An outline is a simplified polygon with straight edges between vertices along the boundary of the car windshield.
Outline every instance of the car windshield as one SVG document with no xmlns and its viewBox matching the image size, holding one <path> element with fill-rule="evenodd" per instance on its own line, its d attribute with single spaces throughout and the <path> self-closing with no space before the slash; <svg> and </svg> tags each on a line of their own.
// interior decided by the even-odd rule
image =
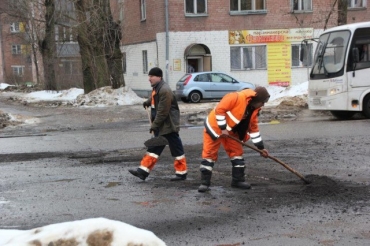
<svg viewBox="0 0 370 246">
<path fill-rule="evenodd" d="M 312 72 L 311 75 L 317 75 L 322 74 L 328 76 L 332 73 L 336 73 L 342 70 L 344 66 L 346 48 L 348 44 L 350 35 L 350 31 L 341 31 L 339 32 L 328 33 L 321 36 L 319 40 L 318 46 L 316 50 Z"/>
</svg>

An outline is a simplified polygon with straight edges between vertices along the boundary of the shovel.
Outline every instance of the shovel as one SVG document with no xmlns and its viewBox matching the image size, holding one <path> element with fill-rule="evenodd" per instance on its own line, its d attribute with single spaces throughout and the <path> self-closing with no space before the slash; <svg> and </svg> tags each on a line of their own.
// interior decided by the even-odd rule
<svg viewBox="0 0 370 246">
<path fill-rule="evenodd" d="M 307 184 L 308 184 L 312 183 L 306 179 L 299 173 L 297 171 L 290 167 L 286 164 L 278 159 L 269 155 L 268 154 L 268 158 L 269 158 L 277 162 L 283 166 L 291 172 L 298 176 L 301 179 Z M 228 137 L 251 149 L 252 149 L 260 153 L 262 153 L 264 152 L 255 147 L 243 142 L 236 138 L 232 136 L 228 135 L 226 136 Z"/>
<path fill-rule="evenodd" d="M 146 147 L 150 147 L 161 146 L 168 145 L 168 142 L 166 138 L 162 136 L 155 137 L 154 132 L 152 132 L 152 137 L 144 142 L 144 144 Z M 150 125 L 152 124 L 151 119 L 150 113 L 147 107 L 146 109 Z"/>
</svg>

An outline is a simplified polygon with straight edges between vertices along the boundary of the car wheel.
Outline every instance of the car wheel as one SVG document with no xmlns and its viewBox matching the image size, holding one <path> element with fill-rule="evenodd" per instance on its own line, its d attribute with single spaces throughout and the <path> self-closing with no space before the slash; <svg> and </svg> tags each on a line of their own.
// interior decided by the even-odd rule
<svg viewBox="0 0 370 246">
<path fill-rule="evenodd" d="M 202 97 L 201 93 L 197 91 L 192 91 L 194 92 L 191 92 L 189 96 L 189 100 L 193 103 L 199 103 L 202 98 Z"/>
<path fill-rule="evenodd" d="M 186 103 L 190 101 L 187 99 L 188 98 L 183 97 L 182 96 L 181 101 Z"/>
<path fill-rule="evenodd" d="M 370 94 L 366 96 L 363 101 L 363 114 L 366 118 L 370 119 Z"/>
<path fill-rule="evenodd" d="M 339 119 L 343 120 L 347 120 L 351 118 L 352 118 L 352 116 L 357 112 L 351 111 L 330 111 L 332 115 Z"/>
</svg>

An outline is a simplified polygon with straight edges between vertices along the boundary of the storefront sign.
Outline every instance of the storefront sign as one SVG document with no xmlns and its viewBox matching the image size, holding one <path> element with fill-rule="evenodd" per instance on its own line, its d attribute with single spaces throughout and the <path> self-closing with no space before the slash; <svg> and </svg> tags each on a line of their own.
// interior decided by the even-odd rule
<svg viewBox="0 0 370 246">
<path fill-rule="evenodd" d="M 229 31 L 229 45 L 244 44 L 270 43 L 283 42 L 299 42 L 305 39 L 313 38 L 313 28 L 298 28 L 294 29 L 282 29 L 260 30 L 243 30 Z"/>
<path fill-rule="evenodd" d="M 181 71 L 181 59 L 173 59 L 173 71 Z"/>
<path fill-rule="evenodd" d="M 267 44 L 267 48 L 268 64 L 267 62 L 268 70 L 268 81 L 269 85 L 285 86 L 289 86 L 291 81 L 291 44 L 287 42 L 285 43 L 271 43 Z"/>
</svg>

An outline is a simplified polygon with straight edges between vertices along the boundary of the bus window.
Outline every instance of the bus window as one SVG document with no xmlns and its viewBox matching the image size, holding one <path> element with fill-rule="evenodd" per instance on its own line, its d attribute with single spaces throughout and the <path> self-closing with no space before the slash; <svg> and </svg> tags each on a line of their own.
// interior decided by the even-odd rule
<svg viewBox="0 0 370 246">
<path fill-rule="evenodd" d="M 363 45 L 359 45 L 358 50 L 359 48 L 359 61 L 362 62 L 369 62 L 370 60 L 370 52 L 369 48 L 370 44 L 361 44 Z"/>
</svg>

